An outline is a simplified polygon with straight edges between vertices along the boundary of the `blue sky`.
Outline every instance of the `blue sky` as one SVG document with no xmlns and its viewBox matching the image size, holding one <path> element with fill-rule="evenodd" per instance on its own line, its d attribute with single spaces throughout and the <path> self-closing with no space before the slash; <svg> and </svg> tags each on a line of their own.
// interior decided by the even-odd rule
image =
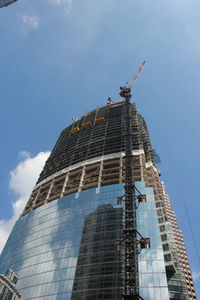
<svg viewBox="0 0 200 300">
<path fill-rule="evenodd" d="M 131 80 L 143 60 L 147 62 L 135 85 L 132 101 L 136 101 L 138 110 L 145 117 L 151 137 L 153 146 L 160 155 L 162 162 L 159 166 L 164 181 L 178 218 L 180 226 L 184 234 L 192 271 L 196 280 L 196 289 L 200 297 L 200 259 L 196 252 L 183 203 L 185 202 L 198 253 L 200 248 L 199 219 L 200 203 L 199 188 L 200 148 L 200 120 L 199 116 L 200 102 L 199 80 L 200 60 L 200 41 L 199 37 L 200 17 L 200 2 L 196 0 L 100 0 L 19 0 L 6 8 L 0 9 L 0 87 L 1 108 L 0 112 L 1 140 L 0 155 L 1 159 L 0 178 L 1 197 L 0 202 L 0 229 L 2 245 L 13 223 L 19 214 L 35 182 L 44 161 L 48 156 L 61 130 L 71 123 L 72 116 L 78 116 L 105 103 L 108 96 L 112 97 L 115 101 L 119 100 L 118 92 L 120 86 Z"/>
</svg>

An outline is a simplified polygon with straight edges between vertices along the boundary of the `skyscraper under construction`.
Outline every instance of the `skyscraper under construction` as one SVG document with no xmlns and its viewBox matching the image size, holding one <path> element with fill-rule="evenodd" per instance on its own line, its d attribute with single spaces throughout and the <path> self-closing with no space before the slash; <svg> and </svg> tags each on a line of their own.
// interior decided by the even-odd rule
<svg viewBox="0 0 200 300">
<path fill-rule="evenodd" d="M 105 105 L 85 114 L 62 131 L 43 170 L 23 212 L 13 229 L 0 258 L 0 273 L 5 273 L 10 267 L 18 276 L 17 288 L 24 299 L 50 300 L 55 299 L 91 300 L 106 299 L 140 299 L 149 300 L 196 299 L 196 297 L 182 234 L 178 227 L 175 215 L 163 183 L 160 180 L 160 173 L 157 168 L 145 120 L 136 110 L 136 105 L 130 103 L 130 92 L 127 88 L 125 92 L 125 100 L 114 104 L 110 101 Z"/>
</svg>

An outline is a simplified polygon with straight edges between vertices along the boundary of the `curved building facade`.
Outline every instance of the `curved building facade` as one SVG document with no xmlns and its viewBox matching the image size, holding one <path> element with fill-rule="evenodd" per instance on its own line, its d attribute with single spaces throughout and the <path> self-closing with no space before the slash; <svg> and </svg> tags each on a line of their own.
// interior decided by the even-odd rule
<svg viewBox="0 0 200 300">
<path fill-rule="evenodd" d="M 124 203 L 117 200 L 124 195 L 125 167 L 125 122 L 124 101 L 100 107 L 91 112 L 87 112 L 82 118 L 63 130 L 43 170 L 23 212 L 13 229 L 0 258 L 0 273 L 4 273 L 8 268 L 12 268 L 19 276 L 17 287 L 23 299 L 71 299 L 75 300 L 122 299 L 124 276 L 124 246 L 122 242 L 118 250 L 116 246 L 116 241 L 123 241 L 124 217 Z M 131 104 L 131 123 L 133 166 L 133 181 L 139 193 L 146 195 L 145 202 L 138 203 L 137 212 L 137 228 L 141 235 L 150 238 L 150 248 L 146 249 L 141 248 L 138 257 L 138 275 L 140 296 L 146 300 L 191 299 L 196 299 L 194 288 L 188 291 L 180 257 L 180 248 L 177 244 L 176 233 L 170 214 L 173 210 L 169 207 L 163 185 L 159 179 L 160 173 L 156 166 L 152 148 L 146 124 L 142 116 L 137 113 L 136 106 Z M 192 283 L 189 270 L 188 277 Z"/>
</svg>

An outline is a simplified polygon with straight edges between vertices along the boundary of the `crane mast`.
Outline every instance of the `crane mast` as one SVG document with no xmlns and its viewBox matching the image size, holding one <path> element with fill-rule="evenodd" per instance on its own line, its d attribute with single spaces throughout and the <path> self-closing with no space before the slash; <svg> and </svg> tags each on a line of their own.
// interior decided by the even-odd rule
<svg viewBox="0 0 200 300">
<path fill-rule="evenodd" d="M 124 266 L 125 270 L 124 283 L 124 290 L 123 295 L 125 300 L 130 299 L 138 299 L 139 290 L 138 277 L 138 270 L 137 239 L 136 208 L 135 197 L 135 193 L 133 183 L 133 161 L 132 146 L 131 113 L 131 105 L 130 100 L 131 96 L 130 92 L 130 88 L 124 89 L 125 107 L 125 222 L 124 231 L 125 253 L 125 262 Z"/>
<path fill-rule="evenodd" d="M 120 95 L 124 98 L 125 102 L 125 163 L 125 213 L 124 236 L 125 249 L 124 260 L 124 283 L 123 296 L 124 300 L 135 300 L 142 299 L 139 294 L 138 264 L 138 245 L 137 238 L 138 230 L 137 232 L 136 213 L 136 204 L 135 189 L 133 179 L 133 163 L 134 163 L 132 151 L 132 141 L 133 137 L 131 125 L 131 101 L 130 103 L 131 95 L 131 90 L 145 63 L 144 61 L 133 78 L 128 88 L 120 88 L 121 90 Z"/>
</svg>

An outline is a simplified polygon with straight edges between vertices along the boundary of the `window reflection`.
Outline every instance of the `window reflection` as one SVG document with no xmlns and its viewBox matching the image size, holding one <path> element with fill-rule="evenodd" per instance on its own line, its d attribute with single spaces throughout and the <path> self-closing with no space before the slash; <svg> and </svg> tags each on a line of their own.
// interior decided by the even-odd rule
<svg viewBox="0 0 200 300">
<path fill-rule="evenodd" d="M 80 299 L 80 290 L 82 299 L 101 299 L 110 292 L 110 299 L 121 299 L 120 293 L 120 289 L 122 286 L 122 254 L 116 250 L 115 242 L 122 238 L 123 228 L 122 217 L 123 219 L 123 208 L 115 208 L 110 204 L 99 205 L 94 212 L 89 214 L 85 217 L 84 222 L 78 258 L 71 299 L 76 300 Z"/>
<path fill-rule="evenodd" d="M 117 197 L 123 195 L 124 191 L 123 186 L 118 184 L 109 186 L 101 187 L 97 194 L 96 188 L 79 192 L 78 198 L 73 195 L 69 195 L 40 207 L 18 220 L 1 257 L 0 264 L 0 272 L 5 272 L 9 266 L 19 274 L 18 287 L 24 299 L 50 300 L 55 299 L 79 299 L 90 300 L 104 299 L 106 294 L 107 299 L 121 299 L 122 290 L 123 254 L 115 250 L 115 241 L 122 239 L 123 231 L 123 207 L 117 204 Z M 152 189 L 146 187 L 140 182 L 138 187 L 142 194 L 147 194 L 147 203 L 141 203 L 137 211 L 138 217 L 138 231 L 151 239 L 151 249 L 143 249 L 139 255 L 140 293 L 145 300 L 169 300 L 166 278 L 162 245 L 159 230 L 158 218 Z M 151 292 L 149 291 L 148 278 L 150 283 L 157 287 Z M 161 291 L 159 299 L 157 289 Z"/>
</svg>

